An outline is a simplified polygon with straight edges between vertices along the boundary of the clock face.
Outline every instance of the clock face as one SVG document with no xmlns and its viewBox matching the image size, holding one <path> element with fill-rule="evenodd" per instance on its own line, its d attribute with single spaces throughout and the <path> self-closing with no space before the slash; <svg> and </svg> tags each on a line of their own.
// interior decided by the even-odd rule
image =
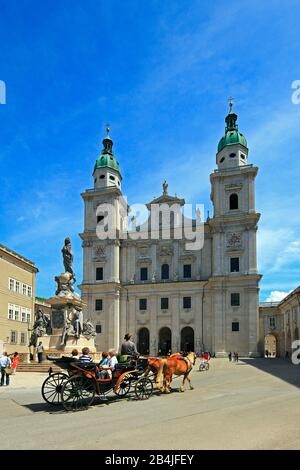
<svg viewBox="0 0 300 470">
<path fill-rule="evenodd" d="M 64 320 L 64 311 L 62 310 L 54 310 L 53 309 L 51 318 L 52 322 L 52 328 L 63 328 L 64 326 L 65 321 Z"/>
</svg>

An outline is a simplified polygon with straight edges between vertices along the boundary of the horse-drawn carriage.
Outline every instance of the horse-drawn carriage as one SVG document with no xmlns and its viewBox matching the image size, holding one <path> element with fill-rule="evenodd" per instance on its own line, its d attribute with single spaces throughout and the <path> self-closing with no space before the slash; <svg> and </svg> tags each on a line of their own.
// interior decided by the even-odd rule
<svg viewBox="0 0 300 470">
<path fill-rule="evenodd" d="M 104 378 L 100 372 L 102 368 L 93 363 L 86 363 L 75 360 L 71 357 L 56 357 L 48 356 L 46 357 L 66 372 L 59 372 L 50 374 L 44 382 L 42 386 L 42 395 L 44 400 L 51 405 L 55 405 L 62 404 L 66 411 L 75 411 L 88 408 L 93 402 L 96 395 L 101 396 L 105 395 L 112 391 L 120 397 L 125 397 L 133 388 L 137 400 L 144 400 L 150 398 L 153 392 L 154 375 L 149 376 L 145 376 L 144 373 L 147 367 L 147 359 L 142 358 L 136 359 L 130 359 L 124 363 L 117 364 L 116 369 Z"/>
</svg>

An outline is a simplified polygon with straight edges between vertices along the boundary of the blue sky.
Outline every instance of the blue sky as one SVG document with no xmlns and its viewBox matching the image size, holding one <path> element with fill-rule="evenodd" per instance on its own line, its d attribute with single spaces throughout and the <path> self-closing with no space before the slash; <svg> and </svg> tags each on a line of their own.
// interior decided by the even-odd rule
<svg viewBox="0 0 300 470">
<path fill-rule="evenodd" d="M 258 234 L 258 252 L 259 270 L 264 275 L 261 285 L 261 300 L 278 298 L 277 292 L 287 292 L 299 285 L 300 239 L 300 147 L 300 107 L 291 102 L 292 82 L 300 78 L 299 1 L 244 1 L 119 0 L 58 0 L 52 1 L 0 0 L 0 80 L 6 81 L 7 103 L 0 106 L 0 242 L 35 261 L 40 271 L 37 278 L 37 295 L 50 296 L 54 291 L 54 276 L 62 271 L 61 249 L 65 235 L 71 237 L 75 254 L 75 270 L 80 281 L 82 270 L 82 248 L 78 234 L 83 228 L 83 203 L 79 193 L 93 185 L 92 174 L 94 162 L 100 151 L 106 121 L 110 123 L 115 152 L 123 172 L 123 189 L 130 203 L 146 202 L 161 193 L 161 182 L 167 178 L 170 192 L 185 198 L 187 202 L 202 203 L 211 211 L 209 173 L 215 169 L 216 146 L 224 131 L 224 118 L 228 109 L 228 96 L 234 96 L 241 130 L 247 138 L 250 150 L 249 161 L 259 166 L 256 188 L 256 209 L 262 213 Z"/>
</svg>

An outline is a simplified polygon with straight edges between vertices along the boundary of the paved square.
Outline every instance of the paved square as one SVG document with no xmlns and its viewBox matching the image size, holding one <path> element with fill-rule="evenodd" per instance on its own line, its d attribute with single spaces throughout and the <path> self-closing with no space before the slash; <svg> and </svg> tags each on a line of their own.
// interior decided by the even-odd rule
<svg viewBox="0 0 300 470">
<path fill-rule="evenodd" d="M 300 449 L 300 368 L 283 360 L 277 359 L 247 359 L 236 364 L 224 359 L 212 359 L 210 363 L 211 367 L 208 372 L 198 372 L 198 360 L 192 374 L 193 392 L 187 389 L 185 393 L 175 392 L 169 395 L 155 395 L 147 401 L 137 401 L 132 398 L 119 400 L 114 397 L 107 402 L 98 402 L 88 410 L 75 413 L 67 413 L 60 409 L 51 407 L 43 402 L 40 391 L 45 375 L 21 373 L 12 378 L 12 386 L 0 388 L 1 449 L 10 449 L 13 441 L 15 449 Z M 172 383 L 174 387 L 178 388 L 179 378 Z"/>
</svg>

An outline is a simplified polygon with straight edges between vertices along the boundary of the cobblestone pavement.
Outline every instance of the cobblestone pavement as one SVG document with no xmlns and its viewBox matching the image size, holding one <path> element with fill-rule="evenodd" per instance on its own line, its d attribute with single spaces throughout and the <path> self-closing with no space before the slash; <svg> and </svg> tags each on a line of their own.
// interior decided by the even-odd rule
<svg viewBox="0 0 300 470">
<path fill-rule="evenodd" d="M 210 370 L 206 372 L 198 372 L 198 360 L 192 375 L 192 381 L 195 389 L 191 391 L 187 389 L 185 393 L 178 393 L 179 378 L 172 383 L 176 391 L 169 395 L 154 394 L 148 401 L 136 401 L 133 396 L 120 400 L 113 396 L 106 402 L 97 400 L 88 410 L 75 413 L 66 413 L 60 408 L 53 408 L 43 402 L 40 391 L 41 385 L 47 374 L 16 373 L 9 387 L 0 387 L 1 449 L 60 449 L 296 449 L 300 448 L 300 368 L 282 360 L 272 359 L 245 360 L 235 364 L 225 359 L 211 359 Z"/>
</svg>

